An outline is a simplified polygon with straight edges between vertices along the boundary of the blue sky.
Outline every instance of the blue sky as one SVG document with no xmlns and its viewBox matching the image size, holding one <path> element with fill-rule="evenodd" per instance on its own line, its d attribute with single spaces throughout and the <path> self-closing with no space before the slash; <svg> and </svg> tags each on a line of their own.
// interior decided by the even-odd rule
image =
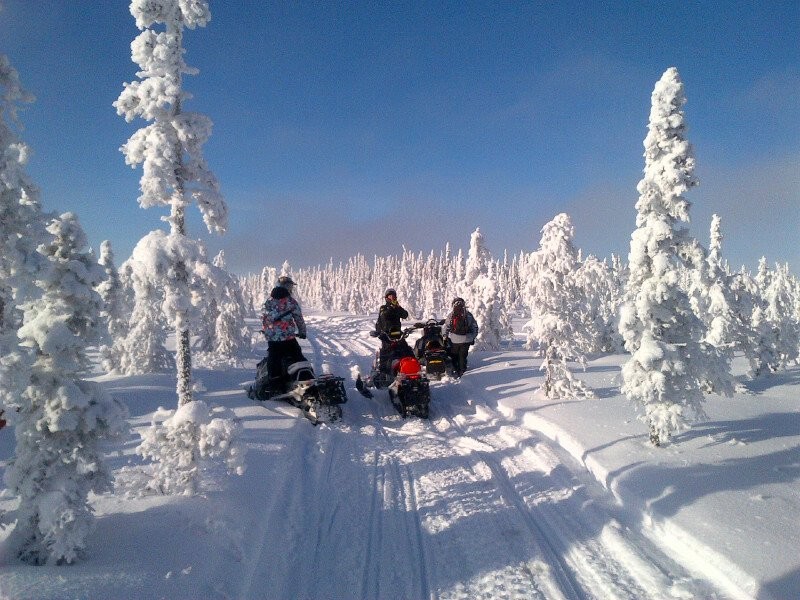
<svg viewBox="0 0 800 600">
<path fill-rule="evenodd" d="M 205 239 L 212 253 L 224 247 L 230 270 L 243 273 L 288 261 L 299 268 L 364 253 L 367 257 L 417 250 L 468 247 L 470 232 L 479 225 L 493 254 L 535 250 L 542 225 L 560 212 L 569 212 L 576 227 L 576 243 L 587 253 L 628 256 L 652 87 L 669 66 L 677 67 L 686 86 L 689 135 L 697 156 L 700 187 L 690 192 L 693 233 L 706 245 L 711 213 L 722 217 L 723 253 L 734 266 L 755 267 L 759 256 L 800 267 L 800 1 L 721 2 L 213 2 L 209 26 L 185 33 L 186 61 L 201 72 L 184 83 L 194 97 L 184 108 L 208 114 L 215 126 L 204 153 L 222 186 L 232 217 L 226 237 L 209 236 L 194 209 L 189 233 Z M 22 113 L 23 138 L 35 151 L 28 169 L 50 210 L 77 212 L 94 246 L 110 238 L 119 264 L 147 231 L 163 226 L 158 209 L 143 210 L 137 205 L 139 170 L 129 169 L 118 149 L 143 122 L 126 123 L 111 107 L 125 82 L 136 79 L 129 45 L 138 32 L 125 0 L 0 0 L 0 52 L 8 55 L 37 101 Z"/>
</svg>

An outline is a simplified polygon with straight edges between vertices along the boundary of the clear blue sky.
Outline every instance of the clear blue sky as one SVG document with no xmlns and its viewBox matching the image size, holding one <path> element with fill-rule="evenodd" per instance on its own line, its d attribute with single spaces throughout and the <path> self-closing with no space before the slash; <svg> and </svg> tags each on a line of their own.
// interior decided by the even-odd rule
<svg viewBox="0 0 800 600">
<path fill-rule="evenodd" d="M 220 181 L 231 212 L 230 230 L 225 237 L 208 236 L 194 209 L 189 232 L 206 240 L 212 253 L 225 247 L 229 269 L 241 273 L 288 261 L 297 268 L 362 254 L 370 256 L 443 248 L 445 242 L 466 249 L 471 231 L 479 225 L 494 255 L 536 248 L 541 226 L 561 211 L 572 215 L 578 244 L 587 253 L 628 256 L 652 87 L 669 66 L 677 67 L 686 85 L 689 138 L 695 149 L 701 186 L 690 193 L 693 232 L 706 244 L 711 213 L 722 216 L 725 255 L 734 267 L 754 267 L 760 255 L 800 268 L 800 1 L 738 2 L 285 2 L 212 0 L 210 26 L 186 32 L 186 61 L 201 73 L 184 81 L 193 98 L 184 108 L 208 114 L 215 126 L 204 154 Z M 128 168 L 118 149 L 144 121 L 127 124 L 111 107 L 125 82 L 136 79 L 129 44 L 138 33 L 125 0 L 0 0 L 0 53 L 7 54 L 38 101 L 22 113 L 24 139 L 35 151 L 29 167 L 47 209 L 78 212 L 94 247 L 110 238 L 119 264 L 146 232 L 162 226 L 159 209 L 141 210 L 136 202 L 141 171 Z"/>
</svg>

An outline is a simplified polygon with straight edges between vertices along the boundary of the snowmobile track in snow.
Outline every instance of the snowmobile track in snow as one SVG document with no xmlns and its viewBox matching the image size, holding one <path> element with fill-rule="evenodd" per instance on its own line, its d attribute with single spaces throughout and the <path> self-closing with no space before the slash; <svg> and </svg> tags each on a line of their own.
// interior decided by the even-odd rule
<svg viewBox="0 0 800 600">
<path fill-rule="evenodd" d="M 462 599 L 482 598 L 529 599 L 660 598 L 723 597 L 710 586 L 687 573 L 642 533 L 625 527 L 624 513 L 588 472 L 563 450 L 510 415 L 499 414 L 481 385 L 479 369 L 475 369 L 457 383 L 447 379 L 431 384 L 431 420 L 399 417 L 383 389 L 369 400 L 354 391 L 350 368 L 369 368 L 376 346 L 366 335 L 373 321 L 369 318 L 333 317 L 309 319 L 309 358 L 319 370 L 325 363 L 333 374 L 347 377 L 348 400 L 341 423 L 314 429 L 295 425 L 288 430 L 284 459 L 265 518 L 252 565 L 252 578 L 271 577 L 269 584 L 282 597 L 312 597 L 323 589 L 330 597 Z M 314 530 L 313 539 L 297 539 L 293 531 Z M 258 567 L 271 564 L 270 575 L 259 575 Z M 260 587 L 252 580 L 242 598 Z"/>
</svg>

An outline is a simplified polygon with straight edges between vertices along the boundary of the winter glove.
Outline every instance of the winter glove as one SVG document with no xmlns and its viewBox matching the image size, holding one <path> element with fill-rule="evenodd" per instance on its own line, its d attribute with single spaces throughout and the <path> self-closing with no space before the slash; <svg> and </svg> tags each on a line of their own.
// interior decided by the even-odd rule
<svg viewBox="0 0 800 600">
<path fill-rule="evenodd" d="M 306 339 L 307 336 L 305 332 L 299 332 L 296 337 L 300 338 L 301 339 Z"/>
</svg>

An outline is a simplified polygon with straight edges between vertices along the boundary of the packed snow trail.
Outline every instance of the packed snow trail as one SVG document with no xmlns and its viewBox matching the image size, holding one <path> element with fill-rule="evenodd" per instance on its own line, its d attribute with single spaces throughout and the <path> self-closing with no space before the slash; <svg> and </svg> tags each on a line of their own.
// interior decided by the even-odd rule
<svg viewBox="0 0 800 600">
<path fill-rule="evenodd" d="M 536 598 L 548 599 L 635 598 L 723 598 L 719 591 L 669 558 L 645 537 L 626 527 L 626 518 L 607 493 L 582 467 L 553 443 L 496 410 L 496 394 L 482 388 L 480 368 L 474 368 L 460 381 L 443 381 L 432 385 L 431 420 L 399 417 L 384 390 L 377 390 L 373 399 L 362 398 L 352 387 L 351 366 L 367 372 L 377 343 L 367 335 L 373 319 L 349 317 L 309 317 L 309 338 L 303 349 L 319 373 L 325 369 L 347 378 L 348 400 L 341 423 L 314 427 L 290 406 L 279 406 L 281 413 L 298 415 L 285 434 L 283 450 L 273 458 L 265 487 L 263 521 L 245 542 L 246 571 L 237 598 Z"/>
</svg>

